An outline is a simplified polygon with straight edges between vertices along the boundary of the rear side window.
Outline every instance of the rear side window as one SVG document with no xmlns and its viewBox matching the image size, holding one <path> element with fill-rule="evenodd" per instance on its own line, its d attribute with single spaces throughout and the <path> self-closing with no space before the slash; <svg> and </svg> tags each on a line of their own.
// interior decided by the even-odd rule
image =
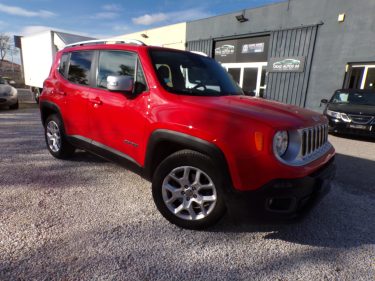
<svg viewBox="0 0 375 281">
<path fill-rule="evenodd" d="M 60 74 L 64 76 L 64 77 L 66 76 L 66 72 L 68 65 L 69 53 L 64 53 L 61 58 L 60 61 L 59 70 Z"/>
<path fill-rule="evenodd" d="M 74 83 L 75 83 L 83 85 L 89 85 L 90 70 L 94 52 L 92 51 L 84 51 L 80 52 L 72 52 L 71 54 L 68 75 L 68 80 Z"/>
</svg>

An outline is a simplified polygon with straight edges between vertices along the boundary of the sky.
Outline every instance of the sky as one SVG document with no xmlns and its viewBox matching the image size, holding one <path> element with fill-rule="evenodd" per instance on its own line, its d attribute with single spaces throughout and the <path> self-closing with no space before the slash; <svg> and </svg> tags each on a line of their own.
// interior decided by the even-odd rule
<svg viewBox="0 0 375 281">
<path fill-rule="evenodd" d="M 25 36 L 46 29 L 52 29 L 90 36 L 90 37 L 103 38 L 124 34 L 170 24 L 194 20 L 241 10 L 247 8 L 260 6 L 275 2 L 280 2 L 281 0 L 190 0 L 177 1 L 168 0 L 154 1 L 143 0 L 123 1 L 105 1 L 93 0 L 89 1 L 69 0 L 0 0 L 0 33 L 21 35 Z"/>
<path fill-rule="evenodd" d="M 195 20 L 237 11 L 283 1 L 284 0 L 185 0 L 181 1 L 165 0 L 156 1 L 148 0 L 118 1 L 114 0 L 110 1 L 90 0 L 83 1 L 75 0 L 0 0 L 0 34 L 5 34 L 10 36 L 17 35 L 25 36 L 50 29 L 102 39 L 176 23 Z M 15 54 L 14 61 L 19 63 L 19 56 Z M 6 59 L 10 59 L 10 55 Z"/>
</svg>

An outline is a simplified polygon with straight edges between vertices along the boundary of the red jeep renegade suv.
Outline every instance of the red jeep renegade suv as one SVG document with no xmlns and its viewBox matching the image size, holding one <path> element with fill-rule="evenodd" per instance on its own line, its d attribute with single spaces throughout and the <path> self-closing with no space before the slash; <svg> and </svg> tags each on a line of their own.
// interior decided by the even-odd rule
<svg viewBox="0 0 375 281">
<path fill-rule="evenodd" d="M 213 59 L 194 53 L 144 45 L 138 41 L 133 40 L 125 42 L 83 42 L 68 46 L 57 54 L 40 99 L 40 108 L 48 151 L 55 157 L 65 159 L 71 157 L 77 147 L 123 164 L 152 182 L 152 192 L 156 206 L 166 219 L 181 227 L 196 229 L 206 227 L 218 221 L 226 210 L 268 215 L 279 217 L 293 217 L 317 198 L 328 191 L 334 172 L 333 159 L 335 151 L 327 139 L 327 119 L 322 115 L 297 107 L 246 96 L 221 66 Z"/>
</svg>

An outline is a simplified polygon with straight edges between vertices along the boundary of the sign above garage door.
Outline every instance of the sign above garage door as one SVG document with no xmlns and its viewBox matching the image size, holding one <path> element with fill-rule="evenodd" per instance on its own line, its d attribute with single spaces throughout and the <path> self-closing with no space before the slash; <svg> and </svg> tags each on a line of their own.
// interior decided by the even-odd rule
<svg viewBox="0 0 375 281">
<path fill-rule="evenodd" d="M 214 55 L 215 59 L 222 63 L 238 63 L 261 62 L 266 62 L 268 55 L 269 39 L 269 35 L 263 36 L 244 38 L 235 39 L 219 41 L 215 41 Z"/>
</svg>

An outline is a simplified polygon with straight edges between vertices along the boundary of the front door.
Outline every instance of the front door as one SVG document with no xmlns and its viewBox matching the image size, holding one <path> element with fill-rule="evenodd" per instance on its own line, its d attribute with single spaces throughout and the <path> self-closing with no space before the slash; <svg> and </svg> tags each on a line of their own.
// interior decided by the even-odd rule
<svg viewBox="0 0 375 281">
<path fill-rule="evenodd" d="M 139 164 L 142 164 L 142 152 L 145 144 L 143 143 L 144 135 L 145 117 L 147 106 L 148 93 L 145 80 L 142 69 L 136 54 L 132 52 L 120 51 L 108 51 L 98 51 L 98 68 L 96 76 L 96 88 L 92 89 L 89 96 L 89 110 L 90 114 L 89 123 L 90 129 L 92 133 L 92 144 L 99 147 L 116 154 L 127 158 Z M 125 75 L 135 77 L 137 87 L 134 93 L 130 93 L 114 92 L 107 90 L 107 77 L 111 75 Z M 140 83 L 144 86 L 139 87 Z M 142 90 L 137 92 L 138 88 Z"/>
<path fill-rule="evenodd" d="M 257 63 L 222 63 L 223 67 L 227 69 L 228 72 L 238 84 L 245 92 L 255 93 L 256 97 L 257 96 L 263 97 L 264 92 L 266 87 L 265 82 L 265 78 L 266 72 L 267 62 L 261 62 Z"/>
</svg>

